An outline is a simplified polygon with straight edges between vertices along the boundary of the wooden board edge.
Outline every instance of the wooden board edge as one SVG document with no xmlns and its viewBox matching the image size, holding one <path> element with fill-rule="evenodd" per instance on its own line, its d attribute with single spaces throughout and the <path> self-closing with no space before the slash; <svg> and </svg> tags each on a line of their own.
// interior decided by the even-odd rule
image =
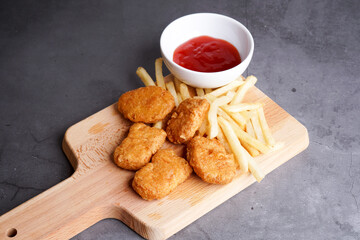
<svg viewBox="0 0 360 240">
<path fill-rule="evenodd" d="M 69 131 L 71 127 L 67 130 L 66 130 L 62 143 L 62 149 L 64 153 L 70 162 L 75 172 L 76 170 L 78 165 L 78 161 L 75 155 L 74 150 L 72 147 L 70 147 L 68 136 L 68 131 Z"/>
</svg>

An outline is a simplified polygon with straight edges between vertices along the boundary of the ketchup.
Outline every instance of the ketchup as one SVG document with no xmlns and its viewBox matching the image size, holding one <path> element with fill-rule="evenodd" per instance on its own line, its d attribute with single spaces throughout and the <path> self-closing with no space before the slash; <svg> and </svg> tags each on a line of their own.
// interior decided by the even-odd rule
<svg viewBox="0 0 360 240">
<path fill-rule="evenodd" d="M 227 70 L 236 66 L 241 63 L 241 59 L 239 53 L 235 47 L 230 43 L 224 40 L 220 39 L 213 38 L 208 36 L 200 36 L 195 38 L 191 39 L 177 47 L 174 53 L 173 57 L 173 61 L 181 66 L 190 70 L 201 72 L 217 72 Z"/>
</svg>

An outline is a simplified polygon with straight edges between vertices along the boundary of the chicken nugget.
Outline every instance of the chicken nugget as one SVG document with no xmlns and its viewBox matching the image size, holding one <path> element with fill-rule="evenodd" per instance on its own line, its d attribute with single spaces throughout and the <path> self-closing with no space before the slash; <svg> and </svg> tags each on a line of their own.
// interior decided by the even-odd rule
<svg viewBox="0 0 360 240">
<path fill-rule="evenodd" d="M 231 182 L 234 177 L 236 173 L 236 164 L 234 159 L 232 155 L 227 153 L 225 149 L 217 139 L 210 139 L 203 137 L 197 136 L 187 143 L 187 159 L 197 175 L 206 182 L 217 184 L 225 184 Z"/>
<path fill-rule="evenodd" d="M 171 117 L 167 124 L 166 130 L 169 141 L 177 144 L 181 144 L 186 142 L 192 138 L 200 127 L 208 111 L 210 106 L 209 102 L 205 99 L 201 98 L 188 98 L 182 102 L 174 112 Z"/>
<path fill-rule="evenodd" d="M 174 151 L 170 149 L 161 149 L 153 156 L 152 161 L 135 173 L 135 175 L 132 184 L 133 189 L 144 199 L 147 200 L 160 199 L 164 197 L 174 190 L 177 186 L 183 182 L 189 177 L 192 172 L 192 169 L 189 164 L 186 160 L 176 155 Z"/>
<path fill-rule="evenodd" d="M 154 123 L 164 119 L 172 110 L 175 106 L 175 102 L 173 97 L 170 92 L 160 87 L 154 86 L 149 86 L 143 87 L 124 93 L 119 99 L 118 104 L 118 109 L 124 116 L 126 118 L 134 122 Z"/>
<path fill-rule="evenodd" d="M 114 161 L 119 167 L 130 170 L 137 170 L 146 165 L 150 160 L 152 155 L 158 151 L 161 147 L 165 141 L 166 137 L 166 133 L 164 130 L 150 127 L 142 123 L 135 123 L 130 127 L 129 134 L 115 150 L 114 155 Z"/>
</svg>

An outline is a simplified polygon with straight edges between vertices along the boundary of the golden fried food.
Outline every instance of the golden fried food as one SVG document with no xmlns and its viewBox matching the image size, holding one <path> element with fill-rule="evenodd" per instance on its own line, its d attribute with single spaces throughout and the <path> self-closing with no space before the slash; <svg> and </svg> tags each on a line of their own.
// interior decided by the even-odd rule
<svg viewBox="0 0 360 240">
<path fill-rule="evenodd" d="M 210 139 L 203 137 L 197 136 L 188 142 L 187 147 L 187 159 L 197 175 L 202 179 L 207 182 L 217 184 L 225 184 L 231 182 L 234 177 L 236 173 L 236 164 L 232 155 L 228 154 L 225 149 L 220 143 L 217 139 Z"/>
<path fill-rule="evenodd" d="M 167 195 L 188 178 L 192 172 L 192 169 L 186 160 L 176 155 L 174 151 L 170 149 L 161 149 L 153 156 L 152 161 L 135 173 L 135 175 L 132 184 L 133 189 L 144 199 L 147 200 L 159 199 L 164 197 Z"/>
<path fill-rule="evenodd" d="M 173 97 L 169 91 L 165 90 L 160 87 L 154 86 L 149 86 L 143 87 L 124 93 L 119 99 L 118 104 L 118 109 L 124 116 L 126 118 L 134 122 L 154 123 L 159 121 L 165 118 L 172 110 L 175 106 L 175 102 Z"/>
<path fill-rule="evenodd" d="M 152 155 L 158 151 L 161 147 L 165 141 L 166 137 L 166 133 L 164 130 L 150 127 L 142 123 L 134 123 L 130 128 L 128 135 L 116 149 L 114 153 L 114 161 L 119 167 L 130 170 L 137 170 L 146 165 L 150 160 Z"/>
<path fill-rule="evenodd" d="M 210 106 L 209 102 L 205 99 L 201 98 L 188 98 L 181 103 L 172 115 L 168 123 L 166 130 L 169 141 L 178 144 L 184 143 L 191 139 L 195 134 L 200 127 L 208 111 Z"/>
</svg>

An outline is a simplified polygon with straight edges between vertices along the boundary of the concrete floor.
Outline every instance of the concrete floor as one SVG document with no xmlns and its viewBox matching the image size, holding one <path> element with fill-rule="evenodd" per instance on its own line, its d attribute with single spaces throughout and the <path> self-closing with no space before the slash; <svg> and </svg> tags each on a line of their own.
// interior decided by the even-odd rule
<svg viewBox="0 0 360 240">
<path fill-rule="evenodd" d="M 170 239 L 343 239 L 350 240 L 360 239 L 360 86 L 359 82 L 360 70 L 360 1 L 354 1 L 210 1 L 65 1 L 1 1 L 0 6 L 0 215 L 5 213 L 70 176 L 73 170 L 61 149 L 61 143 L 65 130 L 70 126 L 116 101 L 122 92 L 142 86 L 135 74 L 136 67 L 143 65 L 150 73 L 154 73 L 154 59 L 160 56 L 159 41 L 160 35 L 165 26 L 178 17 L 195 12 L 216 12 L 232 17 L 246 25 L 253 35 L 255 42 L 255 52 L 247 73 L 258 77 L 258 87 L 307 127 L 310 137 L 310 145 L 308 149 L 268 175 L 260 184 L 254 184 L 176 234 Z M 74 237 L 73 240 L 92 239 L 142 239 L 137 234 L 119 221 L 108 219 L 100 222 Z"/>
</svg>

